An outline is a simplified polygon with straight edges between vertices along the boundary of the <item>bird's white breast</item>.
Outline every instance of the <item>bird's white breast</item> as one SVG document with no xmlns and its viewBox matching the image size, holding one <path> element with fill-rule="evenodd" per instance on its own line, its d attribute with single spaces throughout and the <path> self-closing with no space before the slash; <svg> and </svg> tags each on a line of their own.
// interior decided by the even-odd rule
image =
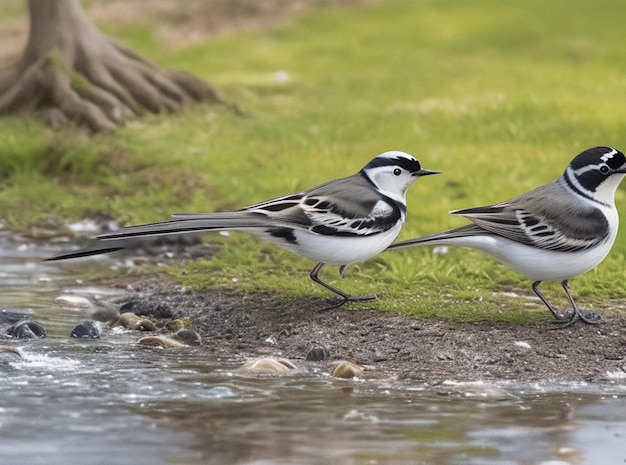
<svg viewBox="0 0 626 465">
<path fill-rule="evenodd" d="M 489 235 L 457 238 L 430 242 L 431 245 L 453 245 L 478 249 L 490 255 L 520 274 L 525 276 L 534 281 L 560 281 L 572 278 L 591 270 L 601 262 L 609 252 L 615 238 L 608 240 L 596 247 L 581 251 L 573 252 L 561 252 L 536 248 L 513 241 L 499 236 Z"/>
<path fill-rule="evenodd" d="M 281 238 L 274 237 L 261 231 L 255 231 L 256 234 L 292 252 L 318 262 L 334 265 L 345 265 L 364 261 L 378 254 L 384 250 L 395 240 L 401 229 L 403 223 L 399 222 L 393 227 L 381 233 L 364 236 L 334 236 L 317 234 L 301 230 L 293 230 L 297 242 L 291 242 Z"/>
</svg>

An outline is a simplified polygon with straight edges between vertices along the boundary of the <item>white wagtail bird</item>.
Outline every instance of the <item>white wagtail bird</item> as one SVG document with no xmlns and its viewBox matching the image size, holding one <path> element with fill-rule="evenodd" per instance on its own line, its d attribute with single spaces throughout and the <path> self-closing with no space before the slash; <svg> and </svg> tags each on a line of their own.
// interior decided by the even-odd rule
<svg viewBox="0 0 626 465">
<path fill-rule="evenodd" d="M 591 312 L 581 312 L 573 299 L 568 286 L 569 279 L 593 269 L 607 256 L 616 238 L 618 227 L 618 214 L 615 204 L 615 192 L 626 171 L 626 158 L 622 152 L 608 147 L 595 147 L 582 152 L 572 160 L 561 177 L 552 182 L 507 201 L 487 206 L 457 210 L 450 213 L 470 219 L 473 224 L 443 232 L 403 241 L 390 245 L 389 250 L 421 245 L 453 245 L 478 249 L 490 255 L 517 272 L 533 280 L 532 289 L 558 322 L 568 326 L 579 319 L 589 324 L 598 323 L 600 316 Z M 541 293 L 538 287 L 542 281 L 557 281 L 561 282 L 572 306 L 572 311 L 562 315 L 556 311 Z"/>
<path fill-rule="evenodd" d="M 323 281 L 318 275 L 324 264 L 339 265 L 341 278 L 349 265 L 369 259 L 386 249 L 398 235 L 406 218 L 406 191 L 419 177 L 439 173 L 421 168 L 420 163 L 411 155 L 398 151 L 390 151 L 377 156 L 356 174 L 327 182 L 307 190 L 263 202 L 232 212 L 173 214 L 171 220 L 129 227 L 97 236 L 98 242 L 94 247 L 53 257 L 47 260 L 56 260 L 88 256 L 124 249 L 141 237 L 225 230 L 243 230 L 276 244 L 296 254 L 318 262 L 309 275 L 312 280 L 342 298 L 336 306 L 352 301 L 370 300 L 376 296 L 353 296 Z"/>
</svg>

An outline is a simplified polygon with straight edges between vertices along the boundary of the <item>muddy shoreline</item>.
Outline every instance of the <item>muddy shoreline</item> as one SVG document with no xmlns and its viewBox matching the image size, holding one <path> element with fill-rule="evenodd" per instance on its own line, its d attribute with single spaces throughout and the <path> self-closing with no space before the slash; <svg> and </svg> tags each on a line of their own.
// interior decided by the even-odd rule
<svg viewBox="0 0 626 465">
<path fill-rule="evenodd" d="M 594 382 L 609 381 L 626 377 L 626 318 L 604 314 L 601 324 L 592 326 L 580 323 L 564 329 L 558 329 L 548 321 L 529 325 L 519 325 L 508 323 L 455 323 L 391 315 L 368 309 L 366 303 L 323 311 L 327 304 L 326 299 L 296 299 L 284 301 L 263 293 L 245 294 L 224 290 L 191 291 L 168 280 L 159 278 L 140 280 L 125 288 L 130 289 L 126 301 L 132 300 L 147 309 L 158 307 L 170 309 L 176 317 L 188 318 L 194 328 L 203 338 L 203 348 L 214 356 L 247 359 L 263 356 L 283 357 L 306 369 L 330 369 L 339 360 L 348 360 L 363 366 L 367 377 L 405 380 L 426 385 L 438 385 L 446 381 L 510 380 L 524 383 L 538 381 L 565 382 Z M 322 361 L 305 361 L 308 351 L 314 346 L 324 346 L 331 357 Z"/>
</svg>

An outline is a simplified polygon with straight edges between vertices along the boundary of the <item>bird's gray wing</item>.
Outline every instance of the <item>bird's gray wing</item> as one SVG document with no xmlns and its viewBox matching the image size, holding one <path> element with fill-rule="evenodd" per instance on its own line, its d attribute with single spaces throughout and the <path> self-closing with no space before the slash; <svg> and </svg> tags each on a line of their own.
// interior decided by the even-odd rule
<svg viewBox="0 0 626 465">
<path fill-rule="evenodd" d="M 495 205 L 458 210 L 451 213 L 467 218 L 486 231 L 520 243 L 547 250 L 566 251 L 584 250 L 603 242 L 609 236 L 608 223 L 603 213 L 598 209 L 588 204 L 584 203 L 564 190 L 558 183 L 554 182 L 510 200 Z"/>
<path fill-rule="evenodd" d="M 258 215 L 268 218 L 274 228 L 284 228 L 305 230 L 322 235 L 347 236 L 364 236 L 379 233 L 393 227 L 403 215 L 402 208 L 375 190 L 365 178 L 358 174 L 350 177 L 330 181 L 303 192 L 288 195 L 246 207 L 240 212 Z M 212 221 L 216 214 L 212 213 L 200 214 L 183 214 L 173 214 L 174 220 Z"/>
<path fill-rule="evenodd" d="M 423 245 L 442 240 L 491 234 L 503 237 L 513 241 L 546 250 L 565 251 L 576 251 L 588 249 L 605 241 L 609 233 L 607 220 L 602 212 L 590 205 L 584 203 L 564 190 L 556 181 L 508 201 L 493 205 L 457 210 L 450 213 L 470 219 L 473 224 L 450 230 L 403 241 L 391 245 L 388 249 L 395 249 Z"/>
<path fill-rule="evenodd" d="M 300 208 L 311 223 L 310 231 L 320 234 L 338 236 L 366 236 L 380 233 L 392 228 L 403 219 L 405 206 L 399 204 L 375 190 L 369 181 L 358 174 L 353 176 L 329 182 L 316 187 L 306 192 L 301 201 Z"/>
</svg>

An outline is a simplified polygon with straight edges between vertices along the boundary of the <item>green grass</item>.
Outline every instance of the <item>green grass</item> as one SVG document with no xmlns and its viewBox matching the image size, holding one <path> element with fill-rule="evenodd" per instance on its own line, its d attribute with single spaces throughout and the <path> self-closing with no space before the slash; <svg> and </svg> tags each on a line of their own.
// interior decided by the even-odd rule
<svg viewBox="0 0 626 465">
<path fill-rule="evenodd" d="M 612 145 L 626 151 L 626 30 L 622 25 L 626 4 L 618 0 L 585 1 L 533 0 L 518 4 L 487 0 L 472 3 L 430 0 L 414 2 L 396 0 L 358 9 L 322 8 L 270 30 L 228 36 L 175 50 L 160 44 L 153 25 L 142 22 L 136 27 L 100 23 L 104 30 L 161 65 L 189 70 L 215 84 L 228 99 L 236 102 L 250 117 L 239 118 L 223 108 L 199 106 L 179 115 L 153 116 L 133 122 L 112 135 L 90 137 L 78 128 L 55 133 L 28 119 L 0 118 L 0 206 L 6 226 L 16 229 L 62 220 L 76 220 L 90 211 L 105 211 L 125 224 L 164 219 L 173 211 L 210 211 L 237 208 L 354 172 L 380 152 L 395 148 L 415 154 L 425 167 L 443 171 L 443 175 L 420 180 L 408 193 L 409 213 L 402 239 L 464 224 L 446 211 L 503 200 L 558 177 L 574 154 L 594 145 Z M 457 320 L 535 321 L 549 318 L 546 309 L 494 293 L 509 291 L 530 296 L 530 283 L 478 252 L 454 249 L 442 256 L 428 248 L 388 253 L 351 268 L 341 283 L 332 267 L 325 268 L 322 275 L 351 293 L 376 293 L 384 297 L 371 305 L 381 310 Z M 313 264 L 240 233 L 227 238 L 209 234 L 207 240 L 225 244 L 217 256 L 172 271 L 185 283 L 196 287 L 216 286 L 251 291 L 264 290 L 287 298 L 328 295 L 307 278 Z M 581 304 L 601 309 L 624 297 L 626 231 L 623 227 L 612 253 L 596 270 L 572 281 L 573 292 Z M 545 284 L 548 297 L 564 305 L 565 300 L 558 284 Z M 626 218 L 626 200 L 623 187 L 616 197 L 622 216 Z M 291 81 L 282 84 L 273 79 L 278 71 L 288 72 Z"/>
</svg>

